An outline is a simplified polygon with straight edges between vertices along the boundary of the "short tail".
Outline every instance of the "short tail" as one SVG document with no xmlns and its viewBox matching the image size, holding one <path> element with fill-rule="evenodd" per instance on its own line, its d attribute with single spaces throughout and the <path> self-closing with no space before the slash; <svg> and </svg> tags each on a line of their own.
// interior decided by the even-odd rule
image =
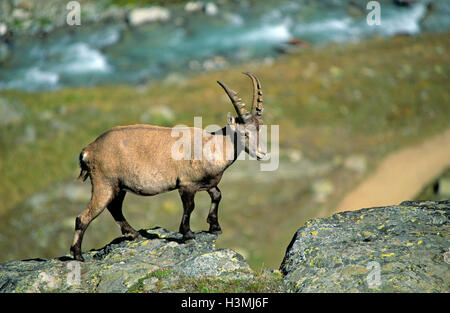
<svg viewBox="0 0 450 313">
<path fill-rule="evenodd" d="M 84 181 L 90 176 L 89 169 L 85 161 L 86 153 L 84 150 L 80 153 L 79 158 L 79 165 L 81 169 L 80 173 L 77 179 L 80 180 Z"/>
</svg>

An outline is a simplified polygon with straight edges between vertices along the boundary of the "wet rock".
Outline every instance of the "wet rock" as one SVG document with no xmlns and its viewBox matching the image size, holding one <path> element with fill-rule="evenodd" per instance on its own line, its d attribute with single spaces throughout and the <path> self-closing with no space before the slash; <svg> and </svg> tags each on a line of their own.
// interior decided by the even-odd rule
<svg viewBox="0 0 450 313">
<path fill-rule="evenodd" d="M 206 15 L 214 16 L 215 15 L 218 13 L 218 9 L 217 5 L 212 2 L 209 2 L 205 4 L 204 9 Z"/>
<path fill-rule="evenodd" d="M 157 6 L 146 8 L 139 8 L 131 10 L 128 16 L 128 21 L 131 26 L 138 26 L 147 23 L 161 21 L 163 22 L 168 20 L 170 17 L 170 11 L 165 8 Z"/>
<path fill-rule="evenodd" d="M 212 2 L 205 2 L 207 3 L 200 1 L 191 1 L 186 3 L 184 7 L 185 11 L 190 12 L 198 12 L 202 11 L 203 12 L 207 15 L 213 16 L 217 14 L 218 12 L 218 8 L 216 4 Z"/>
<path fill-rule="evenodd" d="M 435 202 L 429 201 L 404 202 L 399 205 L 359 210 L 339 213 L 327 218 L 312 219 L 299 229 L 288 246 L 286 254 L 280 268 L 284 275 L 284 286 L 291 292 L 448 292 L 450 285 L 450 264 L 446 262 L 448 258 L 450 227 L 449 223 L 450 211 L 450 201 Z"/>
<path fill-rule="evenodd" d="M 356 1 L 349 1 L 347 10 L 348 10 L 349 15 L 353 16 L 354 17 L 360 17 L 365 16 L 365 15 L 367 11 L 365 5 L 363 5 L 360 3 Z"/>
<path fill-rule="evenodd" d="M 8 58 L 10 54 L 10 50 L 7 44 L 0 42 L 0 64 L 4 63 Z"/>
<path fill-rule="evenodd" d="M 286 53 L 286 54 L 299 52 L 300 51 L 305 48 L 310 47 L 310 44 L 304 40 L 303 40 L 299 38 L 291 37 L 288 41 L 274 48 L 279 53 Z"/>
<path fill-rule="evenodd" d="M 7 32 L 8 29 L 6 24 L 2 23 L 0 23 L 0 37 L 4 36 Z"/>
<path fill-rule="evenodd" d="M 185 7 L 184 7 L 187 12 L 196 12 L 202 10 L 204 6 L 204 3 L 200 1 L 190 1 L 185 4 Z"/>
<path fill-rule="evenodd" d="M 394 4 L 396 4 L 398 6 L 404 7 L 408 7 L 418 2 L 416 1 L 418 0 L 393 0 Z"/>
</svg>

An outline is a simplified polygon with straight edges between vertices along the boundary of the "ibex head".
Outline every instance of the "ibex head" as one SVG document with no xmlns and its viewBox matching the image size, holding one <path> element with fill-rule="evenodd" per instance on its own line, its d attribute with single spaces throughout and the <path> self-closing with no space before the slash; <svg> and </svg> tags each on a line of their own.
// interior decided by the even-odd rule
<svg viewBox="0 0 450 313">
<path fill-rule="evenodd" d="M 219 85 L 223 88 L 229 97 L 237 113 L 237 118 L 233 117 L 229 111 L 227 115 L 227 121 L 231 129 L 238 134 L 238 139 L 245 148 L 245 150 L 250 156 L 259 160 L 263 158 L 266 154 L 261 145 L 260 135 L 261 127 L 263 124 L 262 116 L 263 108 L 262 89 L 259 80 L 251 73 L 246 72 L 242 74 L 246 74 L 252 80 L 253 88 L 253 96 L 251 112 L 248 112 L 245 107 L 245 103 L 243 103 L 241 98 L 239 98 L 236 92 L 230 89 L 224 84 L 218 80 Z"/>
</svg>

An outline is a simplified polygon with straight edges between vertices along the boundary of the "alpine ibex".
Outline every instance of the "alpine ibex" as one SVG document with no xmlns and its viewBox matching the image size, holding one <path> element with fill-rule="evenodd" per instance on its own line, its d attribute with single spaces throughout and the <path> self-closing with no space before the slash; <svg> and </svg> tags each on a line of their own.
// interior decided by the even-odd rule
<svg viewBox="0 0 450 313">
<path fill-rule="evenodd" d="M 120 228 L 123 235 L 135 238 L 139 236 L 138 232 L 129 225 L 122 213 L 122 204 L 127 191 L 144 196 L 150 196 L 178 189 L 183 205 L 183 214 L 179 230 L 185 240 L 195 238 L 190 228 L 190 216 L 194 208 L 194 197 L 197 191 L 206 190 L 212 199 L 207 221 L 210 225 L 209 231 L 220 235 L 221 229 L 218 220 L 218 206 L 221 199 L 221 192 L 217 186 L 224 172 L 236 159 L 243 150 L 258 160 L 264 157 L 265 153 L 259 144 L 252 144 L 251 138 L 259 138 L 263 107 L 261 86 L 257 78 L 252 73 L 243 73 L 251 78 L 253 86 L 253 98 L 251 112 L 246 111 L 245 105 L 235 92 L 219 81 L 218 82 L 228 95 L 237 113 L 236 119 L 229 112 L 227 116 L 228 125 L 216 132 L 207 132 L 199 128 L 185 127 L 189 133 L 200 132 L 202 142 L 206 143 L 213 138 L 217 144 L 212 149 L 216 157 L 196 159 L 191 157 L 191 151 L 188 159 L 174 159 L 171 154 L 178 138 L 173 137 L 171 128 L 146 125 L 135 125 L 115 127 L 104 133 L 82 150 L 79 157 L 81 171 L 79 177 L 84 180 L 90 177 L 92 188 L 92 196 L 87 208 L 76 218 L 73 243 L 70 249 L 71 255 L 77 260 L 83 261 L 81 246 L 83 235 L 91 221 L 107 208 Z"/>
</svg>

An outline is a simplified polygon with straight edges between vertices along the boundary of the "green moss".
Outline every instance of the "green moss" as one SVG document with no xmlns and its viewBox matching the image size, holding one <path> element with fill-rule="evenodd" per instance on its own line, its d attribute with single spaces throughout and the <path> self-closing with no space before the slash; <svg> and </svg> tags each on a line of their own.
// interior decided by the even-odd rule
<svg viewBox="0 0 450 313">
<path fill-rule="evenodd" d="M 267 276 L 264 274 L 260 274 L 251 279 L 236 279 L 226 280 L 213 277 L 207 277 L 199 279 L 185 279 L 181 280 L 178 287 L 183 288 L 188 292 L 209 293 L 238 293 L 249 292 L 253 293 L 276 292 L 282 292 L 283 290 L 281 286 L 282 280 L 282 275 L 273 275 Z"/>
<path fill-rule="evenodd" d="M 258 272 L 254 278 L 236 279 L 226 279 L 215 277 L 203 277 L 199 279 L 180 277 L 173 289 L 181 289 L 187 292 L 204 293 L 217 293 L 252 292 L 256 293 L 267 292 L 282 292 L 282 276 L 280 272 L 268 273 Z M 145 280 L 155 277 L 158 278 L 153 291 L 158 292 L 162 291 L 164 287 L 163 281 L 171 275 L 173 271 L 169 269 L 161 269 L 149 273 L 144 277 L 140 278 L 136 283 L 129 288 L 127 292 L 134 293 L 145 292 Z"/>
<path fill-rule="evenodd" d="M 144 283 L 144 281 L 153 277 L 157 278 L 159 280 L 156 284 L 156 290 L 154 291 L 160 291 L 162 288 L 162 284 L 161 280 L 167 278 L 171 273 L 172 275 L 173 271 L 174 270 L 162 268 L 164 269 L 160 269 L 150 272 L 145 276 L 141 278 L 126 291 L 129 293 L 135 293 L 144 292 L 145 288 Z"/>
</svg>

